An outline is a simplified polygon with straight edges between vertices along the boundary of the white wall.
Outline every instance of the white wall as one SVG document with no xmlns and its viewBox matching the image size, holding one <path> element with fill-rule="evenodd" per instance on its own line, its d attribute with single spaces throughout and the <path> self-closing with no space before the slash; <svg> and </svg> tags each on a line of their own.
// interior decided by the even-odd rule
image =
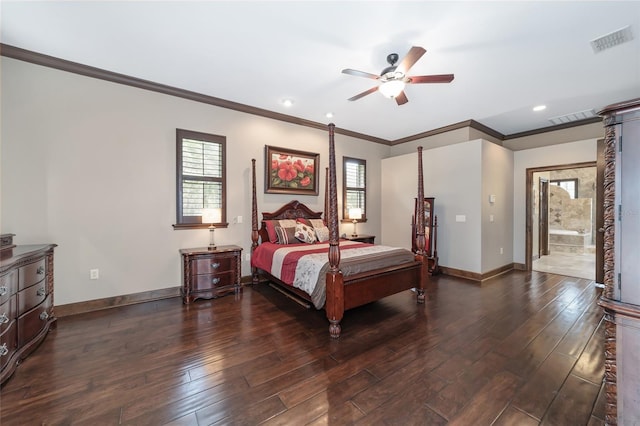
<svg viewBox="0 0 640 426">
<path fill-rule="evenodd" d="M 526 208 L 525 204 L 526 192 L 526 168 L 553 166 L 592 161 L 596 161 L 597 154 L 596 150 L 598 138 L 579 141 L 544 147 L 518 151 L 514 152 L 514 172 L 513 179 L 514 195 L 513 199 L 514 219 L 513 237 L 514 253 L 514 262 L 525 264 L 525 258 Z"/>
<path fill-rule="evenodd" d="M 476 140 L 436 148 L 423 151 L 425 197 L 435 196 L 434 211 L 438 218 L 438 253 L 441 266 L 481 273 L 481 220 L 480 199 L 482 192 L 482 170 L 481 165 L 483 140 Z M 382 220 L 384 225 L 382 231 L 382 244 L 411 248 L 411 218 L 414 212 L 414 205 L 417 192 L 417 149 L 415 153 L 382 159 Z M 456 215 L 464 215 L 467 222 L 456 222 Z"/>
<path fill-rule="evenodd" d="M 482 194 L 481 198 L 482 224 L 482 272 L 484 273 L 512 263 L 513 255 L 513 238 L 512 234 L 513 224 L 513 151 L 487 141 L 482 141 Z M 490 202 L 490 195 L 495 195 L 495 202 Z"/>
<path fill-rule="evenodd" d="M 176 219 L 175 134 L 177 128 L 222 135 L 227 137 L 227 209 L 228 229 L 216 229 L 216 243 L 237 244 L 250 251 L 251 210 L 250 159 L 256 158 L 259 211 L 273 211 L 293 197 L 263 193 L 264 145 L 272 145 L 320 153 L 320 196 L 297 196 L 312 209 L 322 211 L 324 204 L 324 170 L 328 163 L 328 132 L 259 117 L 165 95 L 77 75 L 2 57 L 1 62 L 2 117 L 1 190 L 1 233 L 16 233 L 15 242 L 21 244 L 54 242 L 59 245 L 55 255 L 55 301 L 57 305 L 178 286 L 181 282 L 180 248 L 207 246 L 207 230 L 172 230 Z M 368 193 L 368 222 L 358 225 L 358 232 L 380 235 L 380 159 L 389 155 L 389 146 L 336 135 L 337 182 L 342 183 L 342 155 L 367 159 Z M 100 268 L 100 280 L 88 280 L 91 268 Z M 243 261 L 243 275 L 250 274 L 248 261 Z M 244 223 L 234 224 L 232 218 L 242 215 Z M 352 224 L 344 224 L 342 232 L 350 232 Z"/>
</svg>

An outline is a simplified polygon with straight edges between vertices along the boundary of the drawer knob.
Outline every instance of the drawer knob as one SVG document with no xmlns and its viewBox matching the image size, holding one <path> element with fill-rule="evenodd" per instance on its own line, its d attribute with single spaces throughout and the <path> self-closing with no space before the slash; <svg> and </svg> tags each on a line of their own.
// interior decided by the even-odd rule
<svg viewBox="0 0 640 426">
<path fill-rule="evenodd" d="M 46 321 L 49 317 L 49 315 L 47 311 L 43 311 L 39 316 L 39 317 L 42 321 Z"/>
<path fill-rule="evenodd" d="M 213 277 L 211 281 L 214 285 L 219 283 L 220 282 L 220 278 L 218 277 Z"/>
<path fill-rule="evenodd" d="M 38 297 L 39 295 L 40 297 L 46 295 L 46 291 L 44 287 L 42 287 L 38 289 L 36 293 Z"/>
<path fill-rule="evenodd" d="M 8 351 L 7 344 L 5 343 L 0 346 L 0 356 L 4 356 L 8 354 L 9 350 Z"/>
<path fill-rule="evenodd" d="M 8 290 L 7 286 L 3 286 L 5 285 L 1 286 L 0 287 L 0 296 L 2 296 L 6 294 L 7 294 Z"/>
<path fill-rule="evenodd" d="M 0 315 L 0 324 L 4 324 L 9 322 L 9 318 L 7 317 L 6 313 L 2 313 L 4 314 Z"/>
<path fill-rule="evenodd" d="M 44 274 L 45 269 L 44 266 L 39 266 L 36 271 L 37 276 L 38 275 L 40 275 Z"/>
<path fill-rule="evenodd" d="M 220 267 L 220 263 L 218 262 L 214 262 L 216 263 L 212 263 L 211 266 L 212 269 L 218 269 Z"/>
</svg>

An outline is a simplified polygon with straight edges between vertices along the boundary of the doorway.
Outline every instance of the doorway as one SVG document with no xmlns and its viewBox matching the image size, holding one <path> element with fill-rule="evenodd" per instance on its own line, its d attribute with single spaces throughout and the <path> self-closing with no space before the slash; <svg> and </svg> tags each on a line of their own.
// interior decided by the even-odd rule
<svg viewBox="0 0 640 426">
<path fill-rule="evenodd" d="M 527 169 L 527 221 L 526 244 L 527 270 L 534 270 L 589 279 L 596 279 L 596 221 L 598 206 L 596 193 L 598 180 L 596 162 L 582 163 Z"/>
</svg>

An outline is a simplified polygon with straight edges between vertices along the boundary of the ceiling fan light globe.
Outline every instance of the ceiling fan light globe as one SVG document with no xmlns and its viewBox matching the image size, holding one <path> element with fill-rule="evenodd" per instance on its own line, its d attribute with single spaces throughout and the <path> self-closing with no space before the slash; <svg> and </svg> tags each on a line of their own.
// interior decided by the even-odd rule
<svg viewBox="0 0 640 426">
<path fill-rule="evenodd" d="M 405 86 L 405 82 L 401 80 L 392 80 L 381 83 L 378 89 L 381 94 L 386 97 L 392 99 L 399 95 L 403 91 Z"/>
</svg>

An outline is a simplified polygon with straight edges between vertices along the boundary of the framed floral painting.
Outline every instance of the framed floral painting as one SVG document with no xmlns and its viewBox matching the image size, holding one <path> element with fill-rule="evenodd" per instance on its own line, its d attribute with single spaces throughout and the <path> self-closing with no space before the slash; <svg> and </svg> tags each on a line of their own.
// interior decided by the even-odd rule
<svg viewBox="0 0 640 426">
<path fill-rule="evenodd" d="M 318 184 L 319 154 L 271 146 L 266 145 L 265 148 L 265 193 L 285 193 L 305 195 L 318 195 Z"/>
</svg>

